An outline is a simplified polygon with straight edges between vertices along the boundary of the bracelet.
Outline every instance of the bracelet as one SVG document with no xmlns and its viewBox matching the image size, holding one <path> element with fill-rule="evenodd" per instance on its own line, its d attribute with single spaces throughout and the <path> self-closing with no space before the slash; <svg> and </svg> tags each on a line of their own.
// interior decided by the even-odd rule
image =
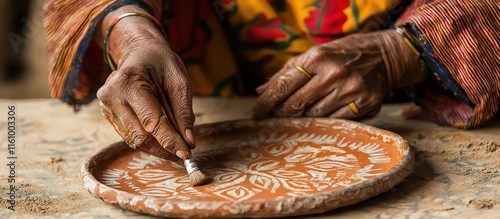
<svg viewBox="0 0 500 219">
<path fill-rule="evenodd" d="M 107 63 L 110 67 L 113 72 L 116 69 L 112 62 L 111 58 L 108 51 L 109 49 L 109 40 L 111 32 L 115 25 L 122 19 L 126 17 L 133 16 L 139 16 L 147 19 L 154 23 L 163 33 L 165 35 L 166 35 L 160 22 L 154 17 L 146 13 L 138 12 L 129 12 L 131 13 L 126 13 L 121 15 L 113 20 L 110 25 L 107 31 L 105 40 L 104 41 L 104 58 Z"/>
<path fill-rule="evenodd" d="M 408 36 L 406 32 L 402 29 L 398 27 L 397 29 L 396 27 L 396 32 L 400 34 L 405 42 L 410 48 L 420 59 L 420 60 L 422 67 L 422 71 L 424 75 L 424 80 L 427 76 L 429 71 L 429 69 L 425 61 L 424 62 L 423 52 L 411 38 L 412 37 Z"/>
</svg>

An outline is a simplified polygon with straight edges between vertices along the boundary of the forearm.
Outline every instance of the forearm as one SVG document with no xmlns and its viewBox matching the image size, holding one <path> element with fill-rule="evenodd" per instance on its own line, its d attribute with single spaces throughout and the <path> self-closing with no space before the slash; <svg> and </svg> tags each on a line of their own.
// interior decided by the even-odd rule
<svg viewBox="0 0 500 219">
<path fill-rule="evenodd" d="M 109 35 L 109 40 L 108 51 L 113 61 L 114 61 L 118 67 L 137 47 L 146 44 L 150 45 L 155 44 L 161 44 L 164 46 L 168 46 L 168 44 L 162 30 L 161 30 L 151 21 L 143 17 L 137 16 L 128 16 L 130 17 L 123 18 L 117 23 L 115 25 Z M 136 12 L 149 13 L 137 5 L 125 5 L 107 14 L 99 23 L 94 34 L 93 39 L 100 47 L 104 49 L 104 42 L 108 31 L 113 21 L 123 14 Z"/>
<path fill-rule="evenodd" d="M 499 84 L 499 75 L 500 69 L 495 55 L 499 54 L 499 47 L 500 38 L 497 31 L 500 27 L 500 20 L 498 14 L 498 4 L 494 1 L 457 1 L 437 0 L 431 1 L 417 0 L 410 6 L 397 23 L 408 35 L 412 36 L 414 43 L 420 46 L 422 50 L 422 55 L 431 73 L 427 82 L 415 88 L 414 97 L 425 107 L 412 111 L 410 118 L 416 118 L 413 114 L 423 118 L 428 118 L 430 114 L 434 114 L 437 122 L 461 128 L 471 128 L 482 124 L 498 112 Z M 436 85 L 434 90 L 429 90 L 431 84 Z"/>
<path fill-rule="evenodd" d="M 386 68 L 387 76 L 391 92 L 392 91 L 401 88 L 403 88 L 414 85 L 424 80 L 424 74 L 420 58 L 405 42 L 403 37 L 394 30 L 386 30 L 380 39 L 380 47 Z"/>
</svg>

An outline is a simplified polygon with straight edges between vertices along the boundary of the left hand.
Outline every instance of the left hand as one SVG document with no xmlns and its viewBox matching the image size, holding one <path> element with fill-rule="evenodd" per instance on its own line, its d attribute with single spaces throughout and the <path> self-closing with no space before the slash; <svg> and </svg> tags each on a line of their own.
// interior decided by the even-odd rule
<svg viewBox="0 0 500 219">
<path fill-rule="evenodd" d="M 380 111 L 383 99 L 391 90 L 411 85 L 423 80 L 419 58 L 405 43 L 400 35 L 395 30 L 389 30 L 373 33 L 352 35 L 327 43 L 313 47 L 306 52 L 289 60 L 281 70 L 277 73 L 265 84 L 257 88 L 257 93 L 260 95 L 252 111 L 252 118 L 261 119 L 274 114 L 279 117 L 301 116 L 314 117 L 330 117 L 350 119 L 374 116 Z M 310 78 L 295 67 L 299 65 L 314 77 Z"/>
</svg>

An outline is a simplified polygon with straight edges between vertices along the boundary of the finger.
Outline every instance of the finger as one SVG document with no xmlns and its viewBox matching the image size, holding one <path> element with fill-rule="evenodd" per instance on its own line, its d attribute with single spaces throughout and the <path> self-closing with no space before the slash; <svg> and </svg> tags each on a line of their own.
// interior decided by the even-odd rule
<svg viewBox="0 0 500 219">
<path fill-rule="evenodd" d="M 343 99 L 343 95 L 345 95 L 345 93 L 340 93 L 343 91 L 339 88 L 334 88 L 331 92 L 311 105 L 305 110 L 303 114 L 307 117 L 323 117 L 328 115 L 339 108 L 345 104 L 343 103 L 339 103 L 339 100 Z"/>
<path fill-rule="evenodd" d="M 292 116 L 298 115 L 298 116 L 302 115 L 305 109 L 330 93 L 334 89 L 331 85 L 327 86 L 328 85 L 323 82 L 327 81 L 320 77 L 322 76 L 317 75 L 304 85 L 295 92 L 289 97 L 281 104 L 275 108 L 275 113 L 283 117 Z"/>
<path fill-rule="evenodd" d="M 269 87 L 270 83 L 268 82 L 265 83 L 256 88 L 256 92 L 259 96 L 260 95 Z"/>
<path fill-rule="evenodd" d="M 128 138 L 124 139 L 126 143 L 138 149 L 154 156 L 168 160 L 175 161 L 179 160 L 179 158 L 161 146 L 156 139 L 143 128 L 142 125 L 132 109 L 128 106 L 122 108 L 123 110 L 118 111 L 115 115 L 127 119 L 119 119 L 118 128 L 124 132 L 126 137 Z"/>
<path fill-rule="evenodd" d="M 118 134 L 125 140 L 125 138 L 124 134 L 117 125 L 115 120 L 117 119 L 112 115 L 114 115 L 111 110 L 108 109 L 101 101 L 99 102 L 101 109 L 101 113 L 105 119 L 109 122 Z"/>
<path fill-rule="evenodd" d="M 263 84 L 256 88 L 256 92 L 259 96 L 260 95 L 266 90 L 267 90 L 270 84 L 270 81 L 274 80 L 277 76 L 282 74 L 288 70 L 289 69 L 288 66 L 293 66 L 287 62 L 287 64 L 282 68 L 268 80 Z M 289 62 L 291 63 L 293 59 L 292 60 L 291 58 Z"/>
<path fill-rule="evenodd" d="M 299 88 L 309 81 L 309 78 L 300 72 L 295 68 L 289 68 L 284 73 L 273 78 L 270 82 L 268 89 L 263 93 L 259 97 L 253 108 L 252 113 L 252 118 L 257 119 L 262 119 L 268 116 L 271 110 L 286 99 L 289 96 Z"/>
<path fill-rule="evenodd" d="M 364 89 L 364 85 L 361 78 L 357 77 L 351 77 L 349 78 L 342 78 L 336 79 L 332 85 L 333 91 L 308 108 L 305 113 L 306 116 L 313 117 L 320 117 L 327 116 L 337 110 L 346 105 L 353 100 L 357 99 L 365 93 L 368 93 Z"/>
<path fill-rule="evenodd" d="M 355 101 L 354 102 L 359 109 L 361 115 L 357 117 L 354 117 L 360 120 L 370 118 L 375 116 L 381 111 L 383 100 L 383 95 L 374 93 L 370 94 L 372 95 L 367 96 L 363 96 Z"/>
<path fill-rule="evenodd" d="M 154 95 L 152 91 L 151 85 L 144 82 L 138 82 L 132 85 L 136 86 L 130 89 L 129 95 L 127 95 L 127 101 L 137 117 L 145 131 L 150 134 L 159 142 L 161 146 L 169 152 L 176 155 L 184 160 L 188 157 L 186 153 L 189 149 L 180 135 L 177 133 L 172 125 L 168 122 L 167 118 L 164 114 L 163 109 Z M 183 152 L 181 157 L 179 152 Z"/>
<path fill-rule="evenodd" d="M 378 95 L 372 95 L 368 96 L 363 96 L 348 103 L 344 106 L 335 111 L 328 116 L 331 117 L 336 118 L 351 119 L 360 119 L 372 117 L 376 115 L 380 112 L 382 104 L 382 97 Z"/>
<path fill-rule="evenodd" d="M 172 106 L 173 113 L 181 135 L 188 145 L 190 149 L 194 149 L 196 144 L 195 136 L 194 134 L 193 127 L 195 120 L 192 104 L 193 90 L 193 86 L 189 78 L 188 78 L 183 74 L 173 74 L 166 75 L 164 86 L 168 95 L 165 96 L 169 98 L 169 100 Z"/>
<path fill-rule="evenodd" d="M 152 155 L 160 158 L 169 160 L 173 161 L 177 161 L 179 158 L 161 146 L 155 138 L 145 130 L 134 112 L 128 104 L 124 104 L 114 108 L 117 109 L 113 112 L 114 118 L 113 120 L 116 127 L 117 131 L 128 145 L 133 148 L 138 149 Z"/>
<path fill-rule="evenodd" d="M 332 118 L 352 119 L 361 117 L 363 115 L 361 110 L 357 103 L 355 103 L 360 101 L 352 101 L 355 105 L 355 106 L 349 106 L 349 104 L 346 105 L 341 107 L 328 116 Z M 353 107 L 355 108 L 353 109 L 352 107 Z"/>
<path fill-rule="evenodd" d="M 139 149 L 144 152 L 149 154 L 163 159 L 168 160 L 175 162 L 179 160 L 180 158 L 177 156 L 169 152 L 158 143 L 158 141 L 154 140 L 155 143 L 153 144 L 149 147 L 140 147 Z"/>
</svg>

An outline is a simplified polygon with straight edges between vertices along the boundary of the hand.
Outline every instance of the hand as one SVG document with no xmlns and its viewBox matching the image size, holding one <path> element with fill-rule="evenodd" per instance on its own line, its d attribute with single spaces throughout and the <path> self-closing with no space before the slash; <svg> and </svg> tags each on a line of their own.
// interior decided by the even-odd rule
<svg viewBox="0 0 500 219">
<path fill-rule="evenodd" d="M 106 82 L 98 91 L 97 96 L 100 101 L 102 113 L 130 147 L 141 150 L 158 157 L 175 161 L 179 158 L 187 158 L 187 149 L 196 147 L 193 133 L 194 115 L 192 111 L 192 84 L 188 77 L 186 70 L 180 58 L 171 50 L 162 34 L 146 19 L 139 17 L 131 17 L 126 21 L 120 21 L 114 29 L 110 39 L 110 53 L 114 60 L 118 60 L 118 69 L 110 74 Z M 158 83 L 169 99 L 172 106 L 172 113 L 181 133 L 177 132 L 175 127 L 168 120 L 163 110 L 154 86 L 153 79 L 149 77 L 148 69 L 156 73 L 159 79 Z"/>
<path fill-rule="evenodd" d="M 380 111 L 383 99 L 389 91 L 402 87 L 408 86 L 423 80 L 419 58 L 405 43 L 400 35 L 393 30 L 365 34 L 355 34 L 327 43 L 313 47 L 306 52 L 289 60 L 281 70 L 277 73 L 265 84 L 257 88 L 257 93 L 260 95 L 252 111 L 252 118 L 261 119 L 275 114 L 280 117 L 300 116 L 315 117 L 331 117 L 348 119 L 370 117 L 375 115 Z M 313 76 L 311 79 L 296 68 L 296 66 L 301 66 Z M 353 102 L 359 110 L 357 113 L 348 105 Z"/>
</svg>

